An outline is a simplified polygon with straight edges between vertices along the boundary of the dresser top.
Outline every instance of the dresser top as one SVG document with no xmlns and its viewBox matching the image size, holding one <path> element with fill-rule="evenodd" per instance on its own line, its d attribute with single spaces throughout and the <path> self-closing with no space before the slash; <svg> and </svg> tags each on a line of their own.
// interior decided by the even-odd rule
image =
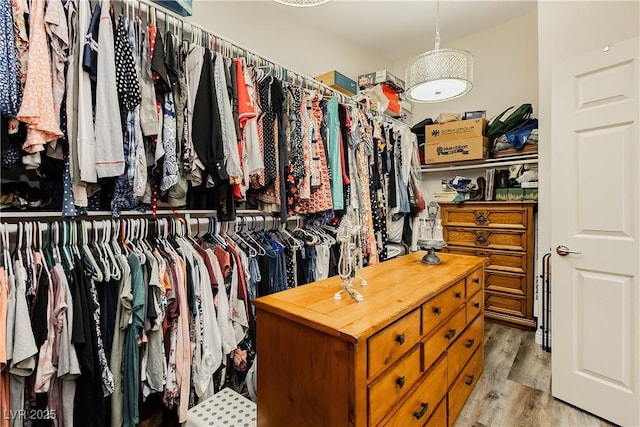
<svg viewBox="0 0 640 427">
<path fill-rule="evenodd" d="M 367 280 L 368 286 L 362 287 L 359 279 L 354 279 L 354 288 L 363 295 L 364 300 L 357 303 L 344 293 L 341 300 L 333 300 L 333 295 L 341 289 L 341 279 L 337 276 L 256 299 L 255 304 L 258 308 L 290 319 L 322 332 L 341 337 L 346 340 L 355 342 L 362 338 L 368 337 L 394 320 L 410 311 L 484 264 L 485 258 L 439 253 L 442 262 L 439 266 L 427 265 L 420 262 L 426 252 L 418 251 L 377 265 L 366 267 L 357 271 L 357 275 Z"/>
</svg>

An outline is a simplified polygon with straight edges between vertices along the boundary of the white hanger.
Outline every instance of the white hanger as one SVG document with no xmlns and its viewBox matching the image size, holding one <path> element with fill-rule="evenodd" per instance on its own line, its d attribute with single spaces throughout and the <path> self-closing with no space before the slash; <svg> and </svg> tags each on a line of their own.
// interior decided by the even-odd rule
<svg viewBox="0 0 640 427">
<path fill-rule="evenodd" d="M 7 276 L 14 276 L 10 253 L 9 242 L 9 236 L 8 229 L 6 224 L 1 224 L 1 231 L 3 247 L 3 255 L 5 267 L 7 270 Z"/>
<path fill-rule="evenodd" d="M 55 264 L 61 264 L 62 260 L 59 247 L 59 224 L 57 221 L 51 224 L 52 230 L 52 253 Z"/>
<path fill-rule="evenodd" d="M 17 242 L 15 250 L 17 257 L 18 262 L 22 265 L 24 266 L 24 263 L 22 257 L 22 245 L 23 239 L 24 225 L 21 221 L 19 224 L 18 222 Z"/>
<path fill-rule="evenodd" d="M 100 266 L 95 259 L 89 247 L 89 242 L 88 223 L 84 220 L 80 220 L 80 228 L 82 244 L 80 247 L 81 252 L 86 256 L 88 263 L 92 266 L 95 276 L 95 281 L 101 282 L 105 280 L 105 276 L 102 270 L 106 270 L 104 264 Z"/>
<path fill-rule="evenodd" d="M 92 236 L 90 239 L 96 250 L 98 254 L 98 259 L 95 260 L 100 264 L 104 282 L 108 282 L 110 280 L 111 272 L 110 259 L 108 255 L 104 250 L 101 244 L 99 235 L 98 224 L 99 223 L 97 220 L 93 220 L 88 224 L 92 232 Z"/>
</svg>

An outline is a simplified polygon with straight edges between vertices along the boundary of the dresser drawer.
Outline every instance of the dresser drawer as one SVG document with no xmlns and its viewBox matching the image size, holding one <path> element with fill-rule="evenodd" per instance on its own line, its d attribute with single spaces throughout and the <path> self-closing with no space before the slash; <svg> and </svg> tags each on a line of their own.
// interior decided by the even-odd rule
<svg viewBox="0 0 640 427">
<path fill-rule="evenodd" d="M 420 337 L 420 310 L 416 309 L 383 329 L 377 333 L 368 340 L 368 378 L 372 378 L 387 367 L 391 365 L 419 341 Z"/>
<path fill-rule="evenodd" d="M 483 311 L 484 307 L 484 291 L 479 291 L 471 297 L 466 304 L 466 319 L 468 325 L 474 318 Z"/>
<path fill-rule="evenodd" d="M 523 317 L 529 314 L 526 305 L 526 299 L 521 297 L 511 296 L 503 294 L 498 294 L 490 292 L 486 292 L 485 301 L 485 310 L 508 315 L 511 316 Z"/>
<path fill-rule="evenodd" d="M 425 427 L 442 427 L 447 425 L 447 403 L 446 399 L 443 399 L 438 406 L 431 417 L 425 425 Z"/>
<path fill-rule="evenodd" d="M 467 365 L 463 368 L 461 373 L 454 382 L 448 394 L 448 407 L 449 411 L 448 420 L 448 425 L 453 426 L 458 416 L 475 385 L 483 371 L 483 365 L 484 347 L 480 346 Z"/>
<path fill-rule="evenodd" d="M 500 230 L 478 229 L 451 227 L 447 227 L 443 229 L 444 240 L 450 245 L 473 247 L 478 247 L 492 249 L 527 251 L 527 236 L 525 230 Z"/>
<path fill-rule="evenodd" d="M 495 270 L 518 273 L 525 273 L 527 269 L 527 258 L 526 253 L 520 252 L 505 251 L 486 249 L 476 249 L 468 247 L 461 247 L 450 246 L 443 248 L 443 252 L 455 253 L 465 255 L 471 255 L 488 258 L 487 270 Z"/>
<path fill-rule="evenodd" d="M 370 386 L 368 403 L 369 411 L 369 425 L 376 425 L 389 411 L 393 406 L 417 381 L 421 375 L 420 352 L 420 346 L 416 345 L 408 354 L 382 375 Z"/>
<path fill-rule="evenodd" d="M 484 277 L 483 270 L 479 269 L 470 274 L 466 279 L 466 294 L 467 298 L 473 295 L 478 291 L 484 288 Z"/>
<path fill-rule="evenodd" d="M 428 420 L 446 393 L 448 386 L 446 379 L 447 369 L 447 358 L 444 354 L 438 361 L 423 377 L 417 387 L 410 392 L 407 400 L 401 404 L 398 410 L 384 425 L 401 427 L 408 426 L 423 426 L 426 420 Z"/>
<path fill-rule="evenodd" d="M 448 368 L 447 373 L 449 386 L 458 375 L 463 367 L 474 353 L 482 344 L 484 328 L 484 316 L 478 316 L 457 339 L 447 351 Z"/>
<path fill-rule="evenodd" d="M 449 345 L 454 342 L 456 337 L 460 335 L 466 326 L 466 312 L 464 307 L 461 307 L 446 323 L 439 328 L 423 342 L 424 350 L 424 369 L 428 369 L 440 356 L 445 351 Z"/>
<path fill-rule="evenodd" d="M 522 208 L 516 207 L 460 206 L 450 208 L 444 206 L 442 214 L 442 226 L 472 227 L 479 226 L 483 227 L 500 228 L 525 229 L 527 227 L 528 219 L 527 210 Z"/>
<path fill-rule="evenodd" d="M 453 286 L 447 289 L 422 305 L 422 330 L 423 335 L 429 335 L 440 323 L 446 319 L 464 303 L 465 297 L 465 279 L 462 279 Z"/>
<path fill-rule="evenodd" d="M 511 294 L 517 296 L 525 296 L 527 288 L 527 276 L 523 275 L 500 272 L 490 272 L 488 271 L 486 275 L 486 288 L 487 290 Z"/>
</svg>

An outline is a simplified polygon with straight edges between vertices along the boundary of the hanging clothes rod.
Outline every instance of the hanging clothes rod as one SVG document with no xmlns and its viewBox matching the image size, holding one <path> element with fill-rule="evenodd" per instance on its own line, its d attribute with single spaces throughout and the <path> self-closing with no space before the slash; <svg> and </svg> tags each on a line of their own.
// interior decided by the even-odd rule
<svg viewBox="0 0 640 427">
<path fill-rule="evenodd" d="M 111 218 L 107 217 L 104 219 L 73 219 L 65 220 L 65 219 L 45 221 L 24 221 L 12 223 L 4 222 L 0 224 L 0 228 L 6 229 L 9 234 L 15 234 L 19 232 L 20 223 L 25 224 L 37 224 L 41 231 L 47 231 L 52 224 L 57 223 L 83 223 L 87 225 L 89 231 L 98 230 L 102 230 L 104 226 L 104 221 L 123 221 L 145 219 L 152 221 L 157 220 L 152 218 L 144 218 L 140 217 L 136 218 Z M 235 224 L 243 222 L 248 225 L 253 225 L 262 223 L 271 224 L 279 223 L 280 217 L 266 214 L 260 211 L 255 211 L 256 213 L 252 215 L 243 216 L 239 216 L 233 221 L 219 222 L 222 224 Z M 158 219 L 177 220 L 188 222 L 192 230 L 196 227 L 209 224 L 214 217 L 212 216 L 191 217 L 190 214 L 185 214 L 184 217 L 174 217 L 172 216 Z M 288 217 L 288 221 L 299 221 L 299 216 Z M 200 215 L 201 211 L 196 213 Z"/>
<path fill-rule="evenodd" d="M 155 212 L 157 216 L 171 216 L 177 214 L 183 215 L 187 214 L 203 216 L 216 216 L 216 210 L 193 210 L 177 209 L 173 210 L 165 209 L 159 209 Z M 85 216 L 74 218 L 68 218 L 70 220 L 79 220 L 88 217 L 105 217 L 111 219 L 119 219 L 112 217 L 110 211 L 88 211 Z M 133 210 L 121 211 L 121 217 L 141 217 L 154 216 L 151 210 L 143 212 Z M 1 212 L 0 217 L 4 219 L 23 221 L 27 212 Z M 60 215 L 59 211 L 53 212 L 37 211 L 28 213 L 29 218 L 50 218 L 54 215 Z M 257 215 L 264 214 L 264 211 L 249 209 L 238 209 L 235 214 L 242 216 L 247 215 Z M 59 216 L 56 220 L 63 220 L 68 219 Z"/>
<path fill-rule="evenodd" d="M 289 67 L 281 65 L 266 56 L 246 48 L 238 43 L 229 39 L 220 36 L 198 24 L 186 20 L 181 16 L 176 13 L 148 0 L 137 0 L 133 6 L 141 9 L 146 6 L 148 15 L 152 15 L 155 9 L 164 16 L 165 30 L 170 28 L 171 24 L 168 19 L 169 16 L 174 22 L 172 27 L 176 30 L 176 21 L 180 23 L 180 30 L 184 33 L 188 25 L 191 30 L 190 36 L 195 28 L 203 32 L 208 36 L 213 37 L 214 47 L 217 52 L 222 53 L 222 49 L 230 50 L 233 53 L 242 54 L 249 64 L 258 66 L 267 64 L 284 71 L 284 80 L 292 84 L 305 87 L 309 89 L 322 89 L 327 90 L 346 102 L 361 106 L 361 105 L 354 102 L 351 98 L 323 83 L 305 75 Z M 125 5 L 132 5 L 132 0 L 120 0 Z M 289 81 L 289 74 L 292 74 L 292 79 Z M 155 19 L 159 18 L 157 13 Z"/>
</svg>

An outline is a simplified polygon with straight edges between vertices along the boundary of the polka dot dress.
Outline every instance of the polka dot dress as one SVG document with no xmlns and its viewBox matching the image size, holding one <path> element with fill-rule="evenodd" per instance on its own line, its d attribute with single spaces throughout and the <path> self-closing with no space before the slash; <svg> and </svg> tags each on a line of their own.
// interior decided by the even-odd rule
<svg viewBox="0 0 640 427">
<path fill-rule="evenodd" d="M 271 79 L 265 79 L 259 83 L 259 89 L 261 106 L 263 113 L 263 131 L 264 153 L 264 164 L 265 186 L 275 181 L 277 173 L 277 167 L 274 125 L 275 114 L 271 101 Z"/>
</svg>

